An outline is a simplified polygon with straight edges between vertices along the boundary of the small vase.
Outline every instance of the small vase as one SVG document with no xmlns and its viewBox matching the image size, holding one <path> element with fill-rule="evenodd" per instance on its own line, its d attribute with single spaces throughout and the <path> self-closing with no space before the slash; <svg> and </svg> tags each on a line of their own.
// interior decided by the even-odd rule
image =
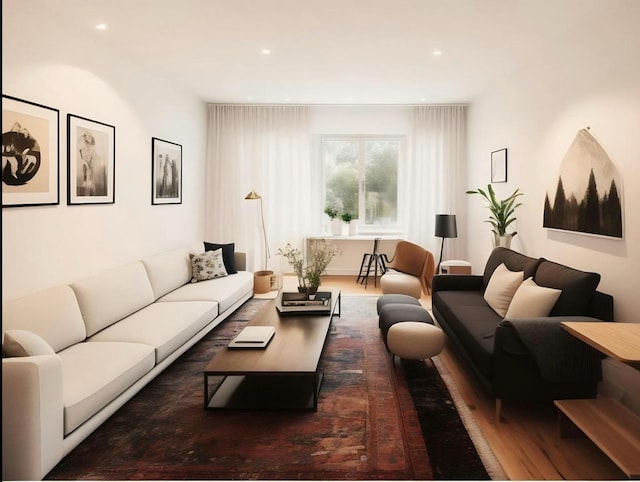
<svg viewBox="0 0 640 482">
<path fill-rule="evenodd" d="M 298 287 L 298 291 L 299 293 L 303 293 L 305 294 L 310 298 L 316 294 L 318 290 L 318 286 L 300 286 Z"/>
<path fill-rule="evenodd" d="M 331 227 L 332 235 L 336 236 L 340 236 L 342 233 L 342 223 L 341 219 L 337 218 L 336 218 L 331 221 Z"/>
<path fill-rule="evenodd" d="M 349 236 L 355 236 L 357 233 L 357 223 L 352 221 L 348 225 L 348 232 Z"/>
</svg>

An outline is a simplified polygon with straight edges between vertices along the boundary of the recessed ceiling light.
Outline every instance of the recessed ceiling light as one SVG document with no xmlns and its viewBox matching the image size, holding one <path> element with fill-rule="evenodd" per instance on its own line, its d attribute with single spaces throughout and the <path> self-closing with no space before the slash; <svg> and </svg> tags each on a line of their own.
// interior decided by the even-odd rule
<svg viewBox="0 0 640 482">
<path fill-rule="evenodd" d="M 264 55 L 268 55 L 271 54 L 271 50 L 269 49 L 262 49 L 261 51 Z"/>
<path fill-rule="evenodd" d="M 442 51 L 440 50 L 434 50 L 432 53 L 433 56 L 438 56 L 442 55 Z"/>
<path fill-rule="evenodd" d="M 107 27 L 106 24 L 102 23 L 98 24 L 94 27 L 98 30 L 106 30 Z"/>
</svg>

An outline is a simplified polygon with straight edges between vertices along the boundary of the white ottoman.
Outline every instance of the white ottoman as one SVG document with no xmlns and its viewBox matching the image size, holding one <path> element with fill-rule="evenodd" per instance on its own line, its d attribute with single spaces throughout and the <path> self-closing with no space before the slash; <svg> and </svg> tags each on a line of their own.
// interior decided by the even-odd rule
<svg viewBox="0 0 640 482">
<path fill-rule="evenodd" d="M 442 351 L 445 343 L 445 336 L 443 332 L 440 328 L 430 324 L 422 322 L 407 321 L 396 323 L 390 327 L 387 336 L 387 345 L 389 350 L 393 355 L 404 359 L 421 360 L 437 355 Z"/>
<path fill-rule="evenodd" d="M 387 272 L 380 278 L 381 287 L 383 294 L 403 294 L 411 296 L 417 299 L 420 299 L 422 294 L 422 286 L 418 277 L 400 272 Z"/>
</svg>

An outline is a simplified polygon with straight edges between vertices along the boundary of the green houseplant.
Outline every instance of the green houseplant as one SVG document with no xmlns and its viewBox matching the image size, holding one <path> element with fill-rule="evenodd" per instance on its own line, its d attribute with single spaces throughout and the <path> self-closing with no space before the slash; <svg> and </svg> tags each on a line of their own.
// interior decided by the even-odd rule
<svg viewBox="0 0 640 482">
<path fill-rule="evenodd" d="M 321 282 L 321 276 L 325 273 L 328 266 L 331 261 L 338 253 L 334 247 L 324 243 L 315 243 L 310 247 L 307 258 L 305 262 L 302 252 L 287 242 L 286 247 L 278 249 L 278 254 L 283 256 L 294 270 L 298 280 L 298 291 L 305 292 L 311 295 L 316 293 Z"/>
<path fill-rule="evenodd" d="M 487 222 L 493 226 L 492 232 L 494 235 L 494 246 L 501 246 L 510 247 L 511 239 L 518 233 L 515 231 L 508 233 L 507 229 L 516 219 L 515 212 L 516 208 L 522 205 L 522 203 L 516 203 L 517 197 L 524 195 L 517 189 L 507 198 L 500 200 L 496 198 L 495 192 L 491 184 L 488 184 L 486 191 L 480 188 L 473 190 L 466 191 L 467 194 L 479 194 L 486 200 L 491 214 Z"/>
</svg>

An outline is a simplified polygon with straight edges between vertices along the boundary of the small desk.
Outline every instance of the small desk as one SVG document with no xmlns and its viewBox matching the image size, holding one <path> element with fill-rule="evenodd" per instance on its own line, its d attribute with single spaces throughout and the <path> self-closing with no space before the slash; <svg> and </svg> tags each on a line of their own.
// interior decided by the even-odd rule
<svg viewBox="0 0 640 482">
<path fill-rule="evenodd" d="M 588 437 L 630 478 L 640 478 L 640 417 L 616 400 L 604 397 L 599 397 L 594 399 L 564 400 L 555 400 L 555 404 L 561 412 L 558 423 L 560 435 L 565 437 L 571 432 L 575 433 L 575 426 Z M 574 336 L 612 358 L 627 364 L 640 370 L 640 324 L 612 322 L 563 322 L 562 327 Z M 573 425 L 567 423 L 567 418 Z"/>
<path fill-rule="evenodd" d="M 563 322 L 562 325 L 569 333 L 606 355 L 640 370 L 640 323 L 600 322 Z"/>
</svg>

